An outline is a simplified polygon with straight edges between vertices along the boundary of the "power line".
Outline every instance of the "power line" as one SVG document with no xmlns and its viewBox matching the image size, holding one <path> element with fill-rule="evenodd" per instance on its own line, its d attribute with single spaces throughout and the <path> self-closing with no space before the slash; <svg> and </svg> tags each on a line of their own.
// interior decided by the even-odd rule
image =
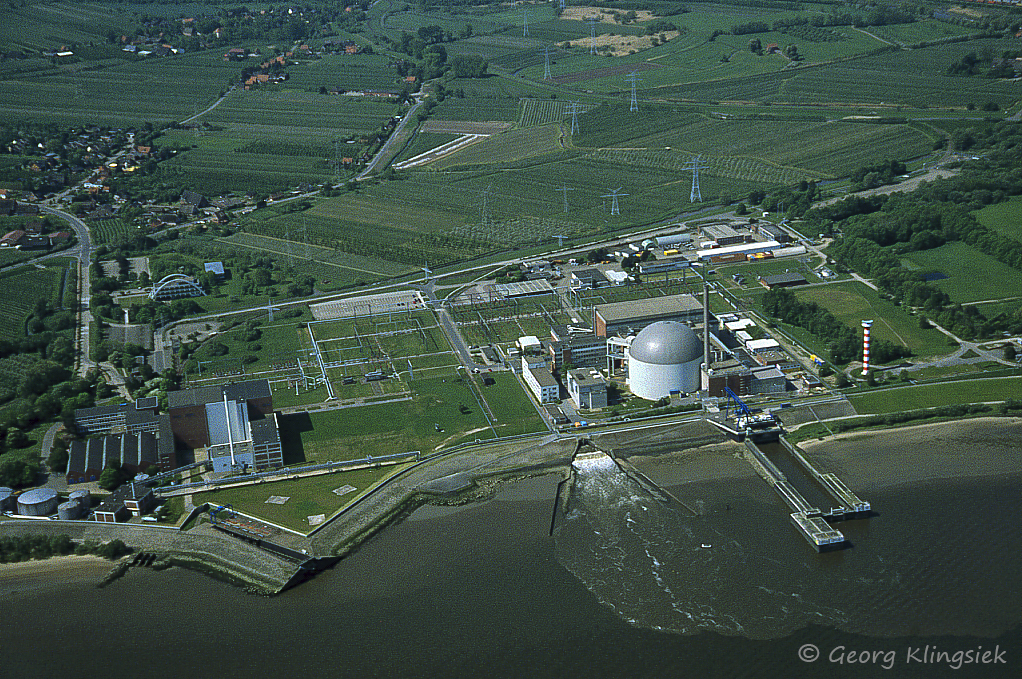
<svg viewBox="0 0 1022 679">
<path fill-rule="evenodd" d="M 579 102 L 571 102 L 569 109 L 572 115 L 572 119 L 571 134 L 573 135 L 578 132 L 578 114 L 580 106 Z"/>
<path fill-rule="evenodd" d="M 554 190 L 563 193 L 563 201 L 564 213 L 569 213 L 569 207 L 567 194 L 569 191 L 576 190 L 573 188 L 569 188 L 565 185 L 559 189 Z"/>
<path fill-rule="evenodd" d="M 642 79 L 638 77 L 637 72 L 632 71 L 626 78 L 631 84 L 631 100 L 630 111 L 634 112 L 638 110 L 636 94 L 636 82 Z"/>
<path fill-rule="evenodd" d="M 623 187 L 619 187 L 616 189 L 608 189 L 611 193 L 602 195 L 603 198 L 612 198 L 612 205 L 610 213 L 612 215 L 619 215 L 620 213 L 618 201 L 619 196 L 628 196 L 628 194 L 619 193 Z"/>
<path fill-rule="evenodd" d="M 699 182 L 699 169 L 708 169 L 708 166 L 701 164 L 701 154 L 683 167 L 682 170 L 692 170 L 693 173 L 692 186 L 690 197 L 690 202 L 702 201 Z"/>
</svg>

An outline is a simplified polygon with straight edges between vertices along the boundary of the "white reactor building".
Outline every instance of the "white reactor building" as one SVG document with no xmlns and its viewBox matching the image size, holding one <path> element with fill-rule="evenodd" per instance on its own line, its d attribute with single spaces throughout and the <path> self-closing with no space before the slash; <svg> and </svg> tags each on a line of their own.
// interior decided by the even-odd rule
<svg viewBox="0 0 1022 679">
<path fill-rule="evenodd" d="M 697 392 L 700 388 L 700 367 L 703 360 L 703 349 L 698 335 L 688 326 L 676 321 L 660 321 L 647 326 L 635 336 L 627 350 L 628 387 L 635 396 L 654 401 L 670 395 L 672 391 L 688 393 Z"/>
</svg>

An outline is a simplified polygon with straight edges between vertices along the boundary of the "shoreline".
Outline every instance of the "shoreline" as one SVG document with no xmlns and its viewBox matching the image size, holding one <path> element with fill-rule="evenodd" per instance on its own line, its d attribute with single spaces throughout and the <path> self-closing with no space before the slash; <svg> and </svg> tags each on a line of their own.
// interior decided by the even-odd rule
<svg viewBox="0 0 1022 679">
<path fill-rule="evenodd" d="M 951 479 L 1011 476 L 1022 471 L 1022 448 L 1015 444 L 1022 432 L 1022 418 L 987 417 L 954 422 L 929 423 L 878 430 L 853 431 L 804 442 L 800 446 L 821 470 L 834 472 L 856 492 L 873 492 L 899 486 L 917 485 Z M 514 448 L 501 446 L 496 450 L 480 450 L 458 461 L 445 460 L 416 470 L 337 517 L 333 526 L 310 539 L 311 555 L 344 557 L 392 524 L 406 519 L 422 506 L 435 506 L 437 518 L 458 512 L 458 508 L 492 500 L 497 493 L 527 479 L 565 473 L 578 443 L 573 438 Z M 684 447 L 687 440 L 666 438 L 650 446 L 647 439 L 635 441 L 636 452 L 629 456 L 627 443 L 616 450 L 637 463 L 656 483 L 669 487 L 692 484 L 709 485 L 757 476 L 732 443 L 728 441 Z M 160 552 L 173 564 L 243 586 L 251 592 L 275 595 L 296 582 L 279 571 L 282 563 L 274 563 L 276 573 L 261 572 L 269 555 L 262 552 L 261 564 L 241 562 L 239 552 L 262 551 L 226 536 L 201 535 L 221 545 L 166 544 L 154 549 L 133 544 L 136 550 Z M 0 591 L 5 580 L 43 581 L 87 571 L 95 583 L 105 575 L 112 563 L 99 557 L 70 556 L 0 565 Z M 514 502 L 535 499 L 527 490 L 504 499 Z M 199 530 L 180 536 L 187 543 L 206 532 Z"/>
</svg>

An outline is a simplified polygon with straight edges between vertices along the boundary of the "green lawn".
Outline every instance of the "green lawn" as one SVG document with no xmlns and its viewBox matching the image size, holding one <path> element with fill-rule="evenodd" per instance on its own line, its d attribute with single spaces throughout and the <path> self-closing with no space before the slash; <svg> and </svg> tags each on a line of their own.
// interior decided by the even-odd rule
<svg viewBox="0 0 1022 679">
<path fill-rule="evenodd" d="M 858 414 L 879 414 L 923 408 L 969 403 L 999 401 L 1022 398 L 1022 376 L 981 380 L 966 380 L 879 390 L 859 395 L 849 396 L 849 400 Z"/>
<path fill-rule="evenodd" d="M 205 502 L 221 504 L 230 504 L 239 511 L 305 533 L 311 529 L 307 517 L 324 514 L 329 518 L 333 513 L 360 497 L 387 478 L 407 468 L 409 463 L 314 476 L 305 478 L 197 493 L 194 500 L 197 505 Z M 353 485 L 357 489 L 340 497 L 331 491 L 346 485 Z M 291 498 L 282 505 L 265 502 L 272 495 Z"/>
<path fill-rule="evenodd" d="M 1005 235 L 1018 240 L 1022 240 L 1022 197 L 1017 196 L 1006 201 L 989 206 L 973 213 L 980 223 L 989 228 L 1000 232 Z"/>
<path fill-rule="evenodd" d="M 934 281 L 937 286 L 951 296 L 952 300 L 959 303 L 975 301 L 997 300 L 1022 294 L 1022 272 L 1008 266 L 962 242 L 953 242 L 934 249 L 911 253 L 904 258 L 922 270 L 939 272 L 948 275 L 946 279 Z"/>
<path fill-rule="evenodd" d="M 831 285 L 793 289 L 800 298 L 814 301 L 826 308 L 839 319 L 853 328 L 860 328 L 863 319 L 874 319 L 872 334 L 873 338 L 883 339 L 909 347 L 918 357 L 947 353 L 946 337 L 934 329 L 921 329 L 917 318 L 889 301 L 881 299 L 876 291 L 861 283 L 855 282 L 845 282 Z"/>
<path fill-rule="evenodd" d="M 478 438 L 489 439 L 493 436 L 468 381 L 448 368 L 444 371 L 430 371 L 428 376 L 418 371 L 410 386 L 413 391 L 411 399 L 395 402 L 363 405 L 328 411 L 284 416 L 282 423 L 284 433 L 302 453 L 304 460 L 309 462 L 338 461 L 363 458 L 367 454 L 376 456 L 420 450 L 426 455 L 436 448 Z"/>
</svg>

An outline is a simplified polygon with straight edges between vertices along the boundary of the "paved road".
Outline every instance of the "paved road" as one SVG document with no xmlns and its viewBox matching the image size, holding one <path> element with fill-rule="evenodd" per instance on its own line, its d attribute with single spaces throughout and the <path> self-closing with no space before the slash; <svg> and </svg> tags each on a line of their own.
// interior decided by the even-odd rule
<svg viewBox="0 0 1022 679">
<path fill-rule="evenodd" d="M 382 165 L 391 158 L 394 147 L 397 144 L 402 132 L 415 115 L 422 104 L 423 99 L 419 98 L 409 110 L 377 153 L 366 168 L 356 177 L 356 181 L 361 181 L 366 179 Z"/>
<path fill-rule="evenodd" d="M 78 371 L 81 376 L 96 365 L 90 358 L 90 338 L 89 327 L 93 317 L 90 309 L 91 285 L 89 270 L 93 246 L 89 229 L 84 221 L 72 214 L 50 206 L 43 205 L 39 208 L 44 213 L 65 220 L 75 232 L 78 239 L 78 245 L 70 250 L 64 251 L 62 255 L 76 257 L 78 264 L 79 317 L 77 328 L 76 341 L 78 360 Z"/>
</svg>

